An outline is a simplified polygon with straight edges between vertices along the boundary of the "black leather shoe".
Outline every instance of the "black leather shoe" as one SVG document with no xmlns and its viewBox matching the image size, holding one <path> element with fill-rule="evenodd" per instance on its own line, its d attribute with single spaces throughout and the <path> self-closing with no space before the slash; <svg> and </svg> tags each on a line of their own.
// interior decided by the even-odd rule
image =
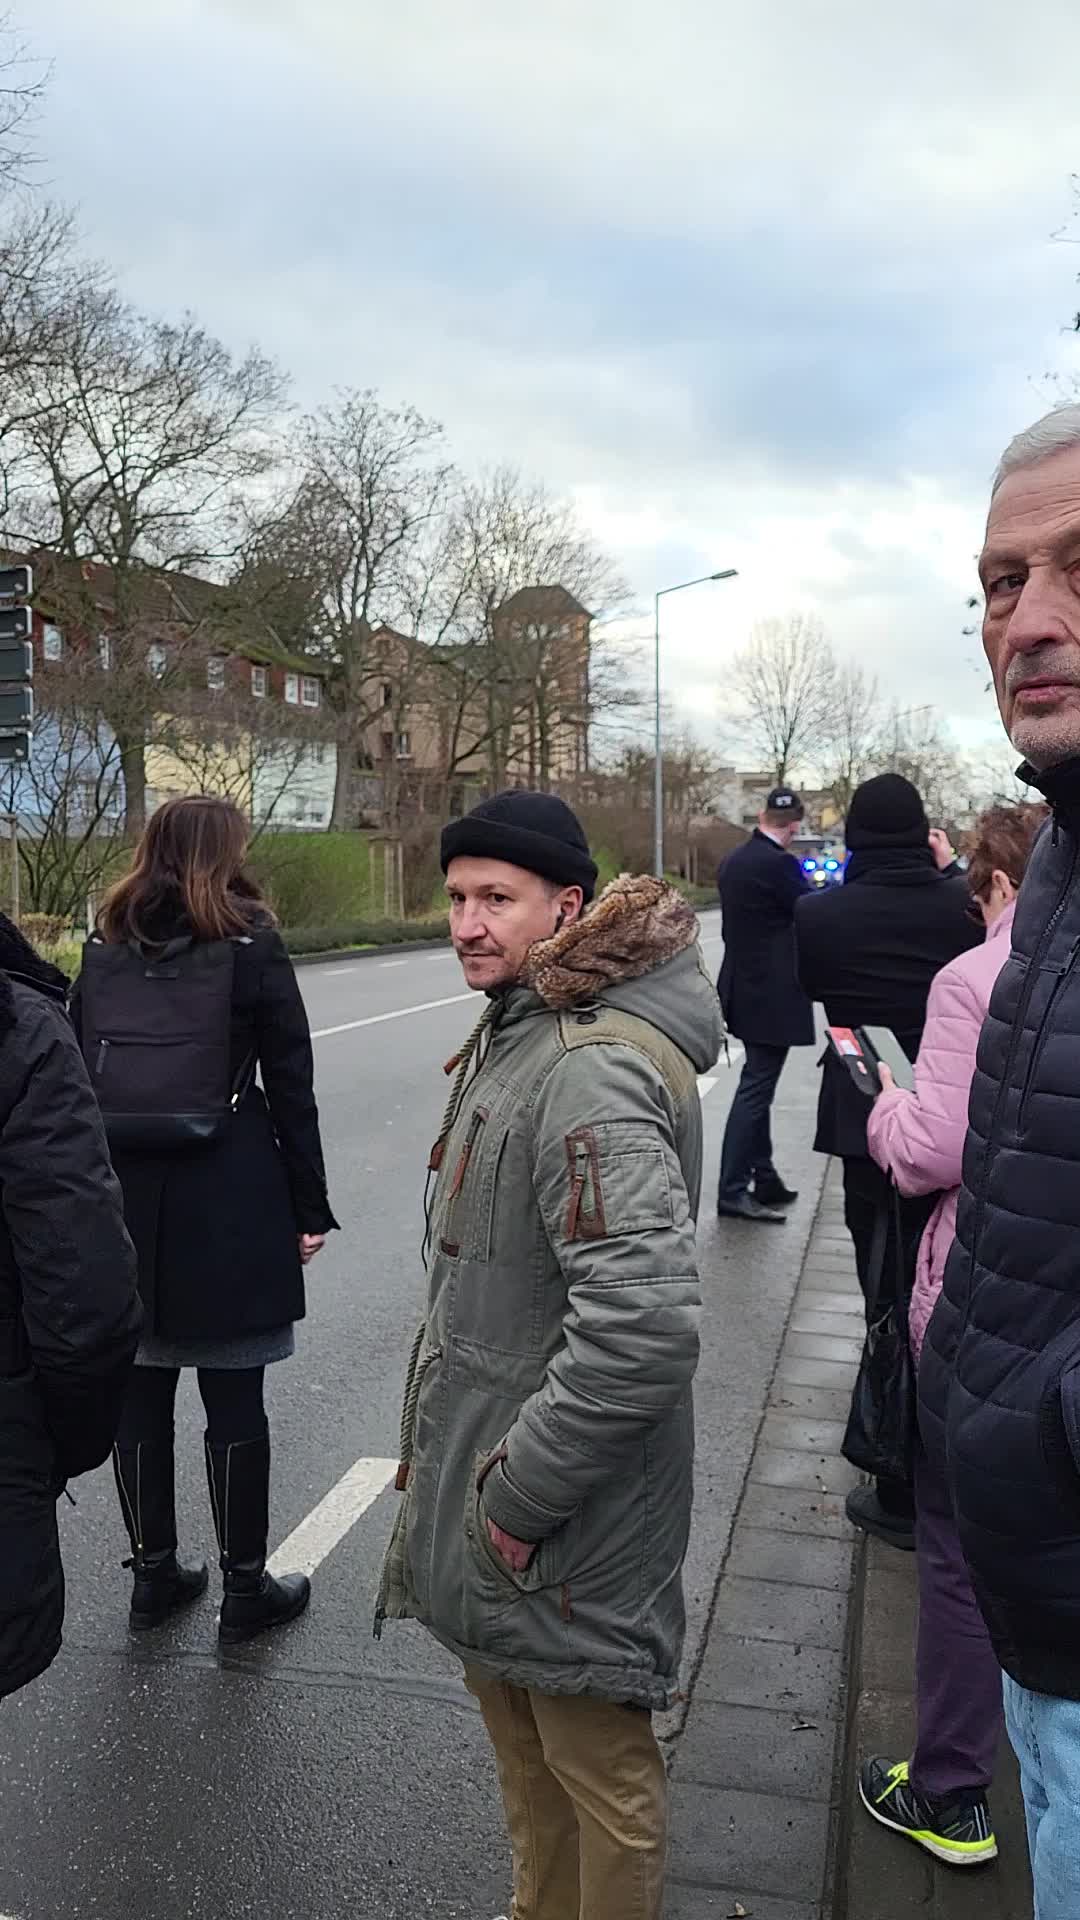
<svg viewBox="0 0 1080 1920">
<path fill-rule="evenodd" d="M 876 1487 L 865 1483 L 853 1489 L 846 1497 L 845 1508 L 848 1519 L 855 1526 L 901 1551 L 914 1552 L 915 1544 L 914 1531 L 910 1516 L 892 1512 L 881 1502 Z"/>
<path fill-rule="evenodd" d="M 778 1174 L 774 1173 L 764 1178 L 755 1179 L 751 1194 L 762 1205 L 769 1208 L 782 1208 L 792 1206 L 798 1200 L 798 1191 L 788 1188 Z"/>
<path fill-rule="evenodd" d="M 760 1224 L 786 1224 L 786 1214 L 763 1205 L 748 1191 L 733 1202 L 718 1201 L 717 1210 L 718 1218 L 734 1218 Z"/>
</svg>

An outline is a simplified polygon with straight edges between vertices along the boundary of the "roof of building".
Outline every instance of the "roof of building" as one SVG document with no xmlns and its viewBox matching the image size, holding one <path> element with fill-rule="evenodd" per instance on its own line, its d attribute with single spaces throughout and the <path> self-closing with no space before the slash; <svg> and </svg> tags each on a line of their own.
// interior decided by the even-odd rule
<svg viewBox="0 0 1080 1920">
<path fill-rule="evenodd" d="M 500 617 L 510 616 L 515 619 L 549 620 L 577 616 L 592 619 L 590 611 L 563 585 L 536 585 L 523 587 L 510 596 L 497 610 Z"/>
<path fill-rule="evenodd" d="M 244 609 L 226 583 L 214 582 L 190 573 L 147 567 L 133 568 L 130 583 L 137 583 L 141 617 L 165 627 L 206 627 L 208 640 L 226 653 L 252 662 L 325 679 L 333 669 L 325 659 L 296 653 L 282 645 L 268 626 L 264 637 L 245 633 Z M 17 553 L 0 551 L 4 563 L 30 563 L 34 574 L 34 605 L 63 619 L 65 615 L 77 625 L 90 607 L 106 619 L 113 604 L 114 569 L 102 562 L 65 559 L 47 551 Z"/>
</svg>

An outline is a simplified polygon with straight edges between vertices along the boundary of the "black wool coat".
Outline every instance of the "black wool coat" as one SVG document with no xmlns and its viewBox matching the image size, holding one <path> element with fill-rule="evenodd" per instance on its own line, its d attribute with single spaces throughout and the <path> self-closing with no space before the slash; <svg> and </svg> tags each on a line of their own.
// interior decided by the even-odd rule
<svg viewBox="0 0 1080 1920">
<path fill-rule="evenodd" d="M 12 924 L 0 915 L 0 1568 L 0 1698 L 43 1673 L 60 1648 L 64 1608 L 64 1585 L 57 1529 L 56 1498 L 67 1479 L 101 1465 L 111 1449 L 140 1325 L 133 1247 L 125 1230 L 120 1191 L 112 1171 L 100 1116 L 64 1005 L 67 982 L 35 956 Z"/>
<path fill-rule="evenodd" d="M 140 1286 L 148 1329 L 163 1339 L 212 1341 L 263 1332 L 305 1316 L 305 1293 L 297 1236 L 328 1232 L 337 1225 L 329 1205 L 313 1080 L 314 1070 L 309 1023 L 291 962 L 278 932 L 266 927 L 235 946 L 229 1073 L 238 1086 L 252 1060 L 258 1068 L 223 1140 L 191 1151 L 151 1152 L 114 1148 L 113 1160 L 123 1192 L 126 1221 L 138 1254 Z M 79 1026 L 78 986 L 71 1007 Z"/>
<path fill-rule="evenodd" d="M 883 1026 L 891 1029 L 912 1061 L 922 1039 L 929 988 L 942 966 L 984 939 L 986 930 L 969 916 L 970 899 L 965 876 L 940 874 L 929 847 L 853 853 L 842 886 L 808 896 L 797 908 L 796 933 L 799 977 L 809 996 L 823 1004 L 829 1026 Z M 865 1131 L 870 1104 L 830 1048 L 824 1055 L 815 1144 L 817 1151 L 844 1157 L 869 1158 Z"/>
<path fill-rule="evenodd" d="M 724 954 L 718 980 L 718 991 L 729 1032 L 743 1041 L 786 1047 L 812 1044 L 815 1037 L 813 1008 L 796 975 L 794 916 L 797 903 L 810 889 L 797 859 L 756 829 L 750 839 L 731 853 L 719 869 L 717 880 L 723 911 Z"/>
</svg>

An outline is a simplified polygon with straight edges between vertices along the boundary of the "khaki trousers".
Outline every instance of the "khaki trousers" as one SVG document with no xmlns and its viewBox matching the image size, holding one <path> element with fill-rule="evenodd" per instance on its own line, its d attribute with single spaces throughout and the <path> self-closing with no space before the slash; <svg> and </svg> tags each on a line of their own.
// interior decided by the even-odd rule
<svg viewBox="0 0 1080 1920">
<path fill-rule="evenodd" d="M 499 1683 L 477 1668 L 467 1668 L 465 1682 L 478 1701 L 494 1748 L 512 1847 L 514 1892 L 512 1920 L 661 1920 L 666 1845 L 667 1789 L 665 1768 L 648 1713 L 586 1697 L 552 1696 Z"/>
</svg>

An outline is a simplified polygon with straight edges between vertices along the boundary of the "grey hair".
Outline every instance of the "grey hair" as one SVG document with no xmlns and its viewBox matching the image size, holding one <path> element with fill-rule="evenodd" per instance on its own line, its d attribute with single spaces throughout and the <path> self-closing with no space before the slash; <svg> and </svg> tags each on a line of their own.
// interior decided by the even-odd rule
<svg viewBox="0 0 1080 1920">
<path fill-rule="evenodd" d="M 994 475 L 991 498 L 995 495 L 1003 483 L 1011 474 L 1035 465 L 1054 454 L 1080 447 L 1080 404 L 1073 403 L 1057 407 L 1014 437 L 1005 450 Z"/>
</svg>

